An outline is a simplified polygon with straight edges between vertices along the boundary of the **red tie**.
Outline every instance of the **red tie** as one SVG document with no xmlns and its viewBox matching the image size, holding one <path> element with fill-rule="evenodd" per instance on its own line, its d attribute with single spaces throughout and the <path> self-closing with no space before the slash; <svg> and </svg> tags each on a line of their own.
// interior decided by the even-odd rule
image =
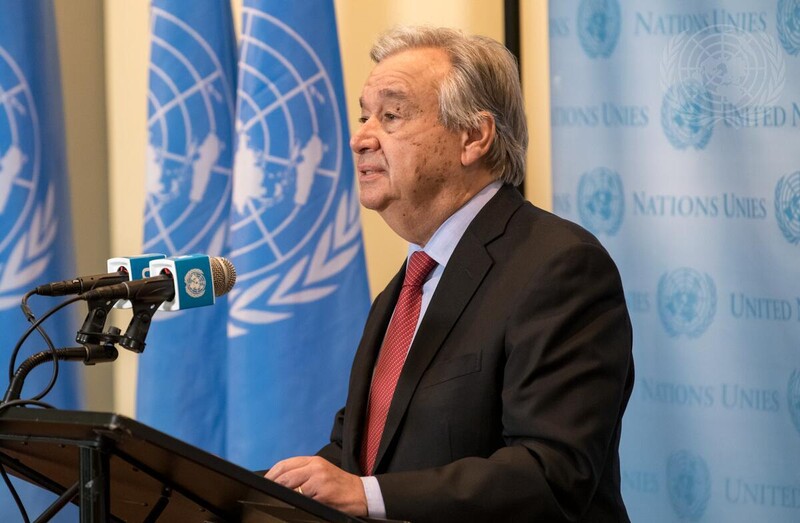
<svg viewBox="0 0 800 523">
<path fill-rule="evenodd" d="M 427 276 L 438 263 L 422 251 L 416 251 L 411 255 L 406 271 L 404 282 L 390 323 L 386 333 L 374 372 L 367 411 L 367 421 L 362 443 L 360 463 L 363 474 L 370 474 L 373 469 L 392 398 L 412 340 L 420 313 L 422 297 L 422 285 Z"/>
</svg>

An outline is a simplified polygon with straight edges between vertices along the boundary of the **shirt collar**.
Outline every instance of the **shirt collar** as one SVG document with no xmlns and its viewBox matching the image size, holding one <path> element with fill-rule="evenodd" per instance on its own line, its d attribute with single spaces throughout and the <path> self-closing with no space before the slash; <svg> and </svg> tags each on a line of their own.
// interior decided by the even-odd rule
<svg viewBox="0 0 800 523">
<path fill-rule="evenodd" d="M 426 253 L 438 263 L 437 269 L 444 268 L 448 262 L 456 246 L 471 222 L 484 206 L 498 191 L 503 184 L 499 180 L 491 183 L 485 187 L 446 220 L 435 232 L 424 248 Z M 420 245 L 409 244 L 408 257 L 414 252 L 423 249 Z"/>
</svg>

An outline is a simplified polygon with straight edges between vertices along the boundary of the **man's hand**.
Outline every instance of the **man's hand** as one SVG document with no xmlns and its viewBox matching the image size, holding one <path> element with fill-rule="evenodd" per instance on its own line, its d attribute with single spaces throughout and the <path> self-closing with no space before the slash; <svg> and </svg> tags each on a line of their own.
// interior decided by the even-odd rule
<svg viewBox="0 0 800 523">
<path fill-rule="evenodd" d="M 295 457 L 278 462 L 265 474 L 266 478 L 292 489 L 301 489 L 302 494 L 315 500 L 331 506 L 341 511 L 354 516 L 367 516 L 367 503 L 362 482 L 358 476 L 343 471 L 323 458 L 316 457 Z"/>
</svg>

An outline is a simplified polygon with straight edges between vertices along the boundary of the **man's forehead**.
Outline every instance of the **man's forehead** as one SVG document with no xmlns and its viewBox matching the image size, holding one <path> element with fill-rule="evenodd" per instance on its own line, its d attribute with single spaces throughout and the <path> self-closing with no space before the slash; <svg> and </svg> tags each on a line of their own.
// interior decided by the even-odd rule
<svg viewBox="0 0 800 523">
<path fill-rule="evenodd" d="M 400 102 L 436 95 L 439 84 L 450 67 L 449 57 L 441 49 L 427 48 L 411 49 L 389 56 L 377 64 L 364 85 L 360 101 L 362 108 L 366 100 L 374 100 Z"/>
</svg>

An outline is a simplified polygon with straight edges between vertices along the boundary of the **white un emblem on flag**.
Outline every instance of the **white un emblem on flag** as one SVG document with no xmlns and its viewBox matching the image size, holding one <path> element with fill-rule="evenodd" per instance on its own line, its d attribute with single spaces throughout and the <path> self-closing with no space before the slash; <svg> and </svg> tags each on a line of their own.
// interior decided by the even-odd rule
<svg viewBox="0 0 800 523">
<path fill-rule="evenodd" d="M 41 147 L 40 124 L 29 84 L 21 69 L 4 48 L 0 47 L 0 162 L 0 221 L 4 229 L 0 238 L 0 310 L 16 307 L 23 293 L 47 268 L 51 255 L 50 248 L 56 238 L 58 219 L 55 210 L 55 194 L 52 186 L 47 187 L 46 199 L 37 201 L 36 197 L 41 181 Z"/>
<path fill-rule="evenodd" d="M 311 46 L 283 22 L 265 13 L 245 7 L 240 58 L 237 110 L 237 143 L 231 231 L 231 258 L 237 267 L 239 288 L 231 295 L 231 335 L 242 334 L 248 330 L 243 324 L 266 324 L 288 318 L 293 314 L 291 306 L 316 301 L 334 292 L 339 284 L 328 280 L 348 266 L 361 247 L 356 193 L 340 190 L 340 176 L 344 163 L 344 138 L 342 133 L 341 112 L 329 73 Z"/>
<path fill-rule="evenodd" d="M 152 57 L 150 71 L 147 164 L 145 231 L 144 251 L 162 251 L 173 255 L 202 250 L 214 255 L 221 254 L 227 225 L 225 211 L 230 194 L 231 172 L 220 159 L 225 153 L 225 142 L 232 131 L 233 95 L 231 86 L 226 82 L 221 64 L 209 45 L 199 34 L 177 17 L 161 9 L 152 8 Z M 180 47 L 172 44 L 176 33 L 181 35 Z M 168 42 L 166 34 L 173 35 Z"/>
</svg>

